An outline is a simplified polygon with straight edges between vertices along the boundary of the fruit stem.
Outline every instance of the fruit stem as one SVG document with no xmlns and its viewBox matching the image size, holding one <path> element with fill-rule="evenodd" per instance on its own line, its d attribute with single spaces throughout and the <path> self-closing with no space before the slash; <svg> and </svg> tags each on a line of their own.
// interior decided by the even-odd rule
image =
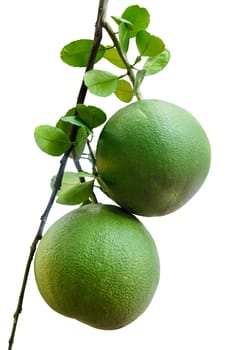
<svg viewBox="0 0 232 350">
<path fill-rule="evenodd" d="M 135 75 L 133 71 L 132 66 L 129 62 L 127 57 L 122 50 L 119 42 L 112 28 L 108 22 L 104 21 L 103 23 L 103 27 L 106 31 L 110 37 L 114 45 L 117 50 L 119 55 L 124 63 L 127 70 L 127 74 L 134 88 L 135 82 Z M 138 90 L 136 93 L 136 98 L 139 100 L 143 99 L 141 92 Z"/>
<path fill-rule="evenodd" d="M 89 141 L 87 141 L 87 144 L 89 149 L 92 165 L 92 171 L 93 175 L 97 176 L 97 173 L 95 165 L 95 158 L 92 149 L 91 149 Z M 82 170 L 80 163 L 79 158 L 73 158 L 74 163 L 78 172 L 81 172 Z M 92 190 L 92 194 L 90 195 L 90 199 L 92 203 L 98 203 L 97 197 L 96 196 L 94 192 Z M 80 177 L 80 182 L 85 182 L 85 178 L 84 177 Z"/>
<path fill-rule="evenodd" d="M 91 147 L 91 145 L 88 139 L 87 141 L 87 145 L 89 152 L 90 157 L 92 165 L 92 171 L 93 175 L 97 176 L 95 175 L 97 175 L 96 165 L 96 161 L 94 153 Z"/>
<path fill-rule="evenodd" d="M 19 316 L 22 311 L 23 302 L 29 274 L 31 266 L 38 242 L 41 240 L 44 228 L 49 214 L 55 199 L 58 191 L 61 187 L 63 176 L 68 159 L 70 155 L 73 151 L 73 146 L 64 153 L 64 154 L 60 162 L 60 166 L 58 170 L 54 187 L 45 210 L 40 219 L 40 224 L 36 235 L 31 245 L 30 251 L 27 260 L 17 305 L 16 310 L 13 316 L 13 323 L 9 340 L 8 345 L 8 350 L 12 350 L 14 342 Z M 93 44 L 87 66 L 86 67 L 86 71 L 90 70 L 94 67 L 95 60 L 100 43 L 102 39 L 102 30 L 105 19 L 108 2 L 108 0 L 99 0 L 98 11 Z M 87 88 L 84 83 L 84 78 L 82 82 L 77 99 L 77 104 L 84 102 L 87 92 Z M 73 126 L 70 136 L 71 141 L 74 141 L 76 137 L 78 131 L 77 127 Z M 95 194 L 92 194 L 91 199 L 93 202 L 97 202 Z"/>
</svg>

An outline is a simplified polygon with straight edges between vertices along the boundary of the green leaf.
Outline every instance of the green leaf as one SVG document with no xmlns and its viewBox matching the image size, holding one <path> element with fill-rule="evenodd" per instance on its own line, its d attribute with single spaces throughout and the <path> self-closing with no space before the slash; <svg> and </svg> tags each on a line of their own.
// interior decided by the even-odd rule
<svg viewBox="0 0 232 350">
<path fill-rule="evenodd" d="M 85 73 L 84 81 L 90 92 L 98 96 L 105 97 L 110 95 L 116 91 L 117 87 L 119 78 L 115 75 L 109 72 L 101 70 L 91 70 Z"/>
<path fill-rule="evenodd" d="M 82 154 L 84 150 L 90 130 L 86 129 L 86 125 L 82 125 L 77 132 L 77 134 L 76 138 L 74 142 L 75 152 L 76 157 L 80 157 Z M 56 125 L 57 128 L 59 128 L 65 132 L 68 137 L 70 136 L 73 125 L 72 123 L 65 121 L 62 120 L 63 116 L 62 118 L 60 118 Z M 76 107 L 69 109 L 65 116 L 74 116 L 76 113 Z"/>
<path fill-rule="evenodd" d="M 82 128 L 86 129 L 86 131 L 90 134 L 92 134 L 92 129 L 90 129 L 90 128 L 84 121 L 79 118 L 75 116 L 63 116 L 61 119 L 62 121 L 70 123 L 70 124 L 78 126 Z"/>
<path fill-rule="evenodd" d="M 136 75 L 135 82 L 133 90 L 133 94 L 136 95 L 143 81 L 146 74 L 146 71 L 144 70 L 139 70 Z"/>
<path fill-rule="evenodd" d="M 84 151 L 86 145 L 88 134 L 85 128 L 79 128 L 78 133 L 77 131 L 77 136 L 74 143 L 75 149 L 75 157 L 79 159 Z"/>
<path fill-rule="evenodd" d="M 60 190 L 58 194 L 57 203 L 61 204 L 70 205 L 74 205 L 79 204 L 86 201 L 91 195 L 93 191 L 93 189 L 94 179 L 90 181 L 76 184 L 76 185 L 66 187 L 66 188 Z"/>
<path fill-rule="evenodd" d="M 80 119 L 85 123 L 86 123 L 91 130 L 101 125 L 105 122 L 107 118 L 105 113 L 99 108 L 94 106 L 89 106 L 82 104 L 78 104 L 76 108 L 77 110 L 79 119 Z"/>
<path fill-rule="evenodd" d="M 122 79 L 120 80 L 119 80 L 117 88 L 115 92 L 115 95 L 122 101 L 127 103 L 131 101 L 133 97 L 133 90 L 130 83 L 127 81 Z"/>
<path fill-rule="evenodd" d="M 125 69 L 126 67 L 117 50 L 115 47 L 105 47 L 106 50 L 105 51 L 104 58 L 108 60 L 111 63 L 120 68 Z"/>
<path fill-rule="evenodd" d="M 61 188 L 59 191 L 62 189 L 62 191 L 66 191 L 74 186 L 79 185 L 80 183 L 80 178 L 89 177 L 94 178 L 95 176 L 91 173 L 90 173 L 82 171 L 80 172 L 64 172 L 64 174 L 62 180 Z M 56 179 L 56 176 L 53 176 L 51 180 L 51 187 L 53 191 L 55 183 Z"/>
<path fill-rule="evenodd" d="M 152 35 L 146 31 L 139 31 L 136 35 L 136 44 L 141 56 L 154 56 L 161 53 L 164 50 L 165 46 L 163 42 L 160 38 L 153 35 Z"/>
<path fill-rule="evenodd" d="M 71 145 L 71 143 L 68 137 L 64 131 L 59 128 L 47 125 L 41 125 L 35 128 L 35 130 L 34 135 L 35 141 L 39 148 L 44 152 L 50 155 L 55 156 L 59 156 L 69 149 Z"/>
<path fill-rule="evenodd" d="M 69 136 L 71 132 L 72 125 L 66 122 L 65 122 L 60 118 L 56 124 L 56 127 L 60 129 L 65 132 L 66 135 Z"/>
<path fill-rule="evenodd" d="M 148 27 L 150 20 L 150 16 L 148 11 L 144 8 L 140 7 L 137 5 L 133 5 L 129 7 L 123 12 L 123 13 L 121 17 L 132 23 L 133 27 L 134 27 L 133 30 L 130 31 L 130 37 L 134 37 L 138 31 L 144 30 Z"/>
<path fill-rule="evenodd" d="M 134 67 L 137 63 L 141 62 L 142 58 L 141 56 L 137 56 L 133 65 Z"/>
<path fill-rule="evenodd" d="M 74 116 L 76 113 L 76 107 L 73 107 L 67 111 L 65 115 L 66 116 Z"/>
<path fill-rule="evenodd" d="M 68 136 L 69 137 L 71 132 L 72 126 L 72 124 L 70 123 L 68 123 L 62 120 L 62 118 L 60 118 L 57 123 L 56 126 L 57 127 L 64 131 Z M 74 116 L 76 113 L 76 107 L 74 107 L 70 109 L 66 112 L 65 116 Z"/>
<path fill-rule="evenodd" d="M 129 47 L 130 37 L 130 31 L 128 27 L 125 23 L 121 23 L 119 26 L 119 40 L 123 53 L 127 53 Z"/>
<path fill-rule="evenodd" d="M 64 172 L 63 178 L 62 179 L 62 183 L 61 187 L 63 190 L 71 187 L 80 183 L 80 179 L 79 178 L 78 173 L 70 172 Z M 51 180 L 51 188 L 54 189 L 55 182 L 56 180 L 56 176 L 53 176 Z"/>
<path fill-rule="evenodd" d="M 121 23 L 125 23 L 128 27 L 128 29 L 133 30 L 134 28 L 133 24 L 129 21 L 124 18 L 115 16 L 111 16 L 111 17 L 119 26 Z"/>
<path fill-rule="evenodd" d="M 61 50 L 61 54 L 60 55 L 63 62 L 71 66 L 76 67 L 86 67 L 94 41 L 93 40 L 85 39 L 79 39 L 81 40 L 74 41 L 68 44 Z M 103 45 L 100 45 L 97 54 L 95 61 L 96 62 L 100 60 L 104 55 L 105 49 Z"/>
<path fill-rule="evenodd" d="M 91 173 L 86 172 L 82 171 L 81 171 L 76 174 L 79 178 L 83 177 L 81 178 L 85 177 L 96 178 L 94 177 L 96 176 Z"/>
<path fill-rule="evenodd" d="M 146 75 L 152 75 L 157 73 L 164 69 L 168 63 L 170 59 L 170 52 L 166 49 L 164 49 L 164 51 L 154 57 L 149 57 L 146 61 L 143 67 L 146 71 Z"/>
</svg>

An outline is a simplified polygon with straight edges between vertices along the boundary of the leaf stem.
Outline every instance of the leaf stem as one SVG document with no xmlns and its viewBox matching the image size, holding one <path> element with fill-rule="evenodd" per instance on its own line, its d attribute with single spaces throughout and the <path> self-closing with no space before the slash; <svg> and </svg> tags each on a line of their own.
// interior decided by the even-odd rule
<svg viewBox="0 0 232 350">
<path fill-rule="evenodd" d="M 106 31 L 110 37 L 115 46 L 117 50 L 119 55 L 124 63 L 127 70 L 127 74 L 133 86 L 135 85 L 135 75 L 133 71 L 132 66 L 129 62 L 127 57 L 126 54 L 124 54 L 122 50 L 119 42 L 112 28 L 108 22 L 104 21 L 103 26 Z M 138 100 L 141 100 L 143 98 L 141 92 L 139 91 L 137 91 L 136 96 Z"/>
<path fill-rule="evenodd" d="M 31 245 L 29 255 L 27 259 L 26 265 L 17 305 L 16 310 L 13 316 L 13 323 L 9 340 L 8 345 L 8 350 L 11 350 L 13 347 L 19 316 L 22 311 L 23 302 L 29 274 L 31 266 L 38 242 L 41 240 L 44 228 L 49 214 L 57 194 L 57 193 L 61 186 L 63 176 L 68 159 L 70 155 L 73 150 L 73 145 L 70 149 L 65 152 L 60 162 L 60 166 L 58 170 L 54 187 L 46 207 L 40 219 L 39 227 L 34 239 Z M 108 2 L 108 0 L 99 0 L 97 19 L 96 23 L 95 28 L 94 40 L 87 66 L 86 71 L 90 70 L 93 68 L 98 49 L 102 38 L 102 30 L 105 19 Z M 84 83 L 84 78 L 82 82 L 77 99 L 77 104 L 84 102 L 87 92 L 87 88 Z M 73 126 L 71 131 L 70 138 L 71 141 L 74 141 L 76 137 L 78 131 L 78 127 Z M 93 193 L 92 201 L 97 201 L 95 196 Z"/>
</svg>

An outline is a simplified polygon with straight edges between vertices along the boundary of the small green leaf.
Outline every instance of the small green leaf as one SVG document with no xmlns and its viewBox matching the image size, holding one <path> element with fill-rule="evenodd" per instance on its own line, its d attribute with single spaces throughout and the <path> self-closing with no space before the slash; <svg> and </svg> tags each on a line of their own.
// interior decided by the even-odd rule
<svg viewBox="0 0 232 350">
<path fill-rule="evenodd" d="M 111 17 L 119 26 L 121 23 L 125 23 L 128 27 L 128 29 L 133 30 L 134 28 L 133 24 L 129 21 L 124 18 L 115 16 L 111 16 Z"/>
<path fill-rule="evenodd" d="M 35 140 L 36 143 L 41 150 L 46 153 L 53 156 L 59 156 L 69 149 L 71 145 L 71 143 L 68 137 L 64 131 L 59 128 L 47 125 L 42 125 L 35 128 L 34 136 Z"/>
<path fill-rule="evenodd" d="M 146 61 L 143 67 L 146 71 L 146 75 L 152 75 L 157 73 L 164 69 L 168 63 L 170 59 L 170 52 L 166 49 L 164 49 L 164 51 L 154 57 L 149 57 Z"/>
<path fill-rule="evenodd" d="M 70 136 L 72 127 L 72 124 L 68 123 L 63 121 L 61 117 L 56 124 L 56 127 L 64 131 L 66 135 Z M 66 116 L 72 116 L 76 114 L 76 107 L 73 107 L 72 109 L 71 107 L 65 115 Z"/>
<path fill-rule="evenodd" d="M 66 116 L 74 116 L 76 113 L 76 107 L 73 107 L 67 111 L 65 115 Z"/>
<path fill-rule="evenodd" d="M 105 97 L 110 95 L 116 91 L 117 87 L 119 78 L 115 75 L 109 72 L 101 70 L 91 70 L 85 73 L 84 81 L 90 92 L 98 96 Z"/>
<path fill-rule="evenodd" d="M 104 58 L 108 60 L 111 63 L 120 68 L 125 69 L 126 67 L 116 48 L 114 47 L 106 47 L 105 54 L 104 53 Z"/>
<path fill-rule="evenodd" d="M 144 31 L 139 31 L 136 35 L 136 44 L 141 56 L 154 56 L 161 53 L 164 50 L 165 46 L 163 42 L 160 38 L 153 35 L 152 35 L 146 31 L 142 30 Z"/>
<path fill-rule="evenodd" d="M 117 88 L 115 92 L 115 95 L 122 101 L 127 103 L 131 101 L 133 97 L 133 90 L 129 82 L 125 80 L 121 79 L 118 84 Z"/>
<path fill-rule="evenodd" d="M 94 177 L 96 176 L 91 173 L 86 172 L 82 171 L 81 171 L 76 174 L 79 178 L 83 177 L 81 178 L 85 177 L 96 178 Z"/>
<path fill-rule="evenodd" d="M 56 126 L 57 127 L 61 129 L 69 136 L 70 136 L 72 125 L 73 124 L 68 123 L 63 121 L 62 118 L 60 118 L 57 123 Z M 69 109 L 65 115 L 66 116 L 74 116 L 76 113 L 76 107 L 72 107 L 74 108 Z"/>
<path fill-rule="evenodd" d="M 77 132 L 76 138 L 74 142 L 75 152 L 76 157 L 80 157 L 82 154 L 84 150 L 87 140 L 89 133 L 93 131 L 86 128 L 87 126 L 82 124 L 82 125 Z M 71 134 L 71 130 L 73 126 L 73 124 L 72 123 L 62 120 L 63 116 L 62 118 L 60 118 L 56 125 L 56 127 L 57 127 L 64 131 L 68 136 L 68 138 Z M 65 115 L 65 117 L 74 117 L 77 112 L 76 107 L 69 109 Z"/>
<path fill-rule="evenodd" d="M 60 118 L 56 124 L 56 127 L 60 129 L 65 132 L 66 135 L 69 136 L 71 132 L 72 125 L 66 122 L 65 122 Z"/>
<path fill-rule="evenodd" d="M 70 136 L 72 125 L 73 124 L 68 123 L 63 121 L 62 118 L 60 118 L 57 123 L 56 126 L 57 127 L 61 129 L 69 136 Z M 76 107 L 74 107 L 70 109 L 66 112 L 65 116 L 74 116 L 76 113 Z"/>
<path fill-rule="evenodd" d="M 140 7 L 137 5 L 133 5 L 129 7 L 123 12 L 123 13 L 121 17 L 132 23 L 133 27 L 134 27 L 133 30 L 130 31 L 130 37 L 134 37 L 138 31 L 144 30 L 148 27 L 150 20 L 150 16 L 148 11 L 144 8 Z"/>
<path fill-rule="evenodd" d="M 92 129 L 89 128 L 88 124 L 87 124 L 82 120 L 79 118 L 75 116 L 63 116 L 61 119 L 62 121 L 70 123 L 70 124 L 78 126 L 83 128 L 87 130 L 86 131 L 90 134 L 92 134 Z"/>
<path fill-rule="evenodd" d="M 79 128 L 74 144 L 75 148 L 75 157 L 79 159 L 84 151 L 86 145 L 88 134 L 88 133 L 85 128 Z"/>
<path fill-rule="evenodd" d="M 141 56 L 137 56 L 133 65 L 134 67 L 137 63 L 141 62 L 142 58 Z"/>
<path fill-rule="evenodd" d="M 133 90 L 133 94 L 136 95 L 143 81 L 146 74 L 146 71 L 144 70 L 139 70 L 136 75 L 135 82 Z"/>
<path fill-rule="evenodd" d="M 79 184 L 80 184 L 80 178 L 88 177 L 92 178 L 96 177 L 91 173 L 90 173 L 82 171 L 80 172 L 64 172 L 63 178 L 62 179 L 62 183 L 61 187 L 62 191 L 65 191 L 71 187 L 75 186 Z M 56 176 L 53 176 L 51 180 L 51 187 L 53 191 L 55 183 L 56 179 Z"/>
<path fill-rule="evenodd" d="M 121 23 L 119 26 L 119 40 L 123 53 L 127 53 L 129 47 L 130 37 L 130 31 L 128 27 L 125 23 Z"/>
<path fill-rule="evenodd" d="M 105 122 L 107 118 L 105 113 L 99 108 L 94 106 L 89 106 L 82 104 L 78 104 L 76 108 L 77 110 L 79 119 L 80 119 L 88 125 L 91 130 L 101 125 Z"/>
<path fill-rule="evenodd" d="M 65 189 L 61 189 L 58 194 L 57 203 L 61 204 L 70 205 L 74 205 L 79 204 L 86 201 L 91 195 L 93 191 L 93 189 L 94 179 L 90 181 L 76 184 L 76 185 L 66 187 Z"/>
<path fill-rule="evenodd" d="M 85 39 L 79 39 L 81 40 L 74 41 L 66 45 L 61 51 L 61 58 L 63 62 L 71 66 L 76 67 L 86 67 L 94 41 L 93 40 Z M 98 62 L 104 55 L 105 49 L 103 45 L 100 45 L 97 54 L 95 61 L 96 62 Z"/>
<path fill-rule="evenodd" d="M 64 175 L 63 175 L 61 188 L 63 189 L 67 189 L 67 188 L 71 187 L 80 183 L 80 179 L 79 178 L 78 173 L 70 172 L 64 172 Z M 51 180 L 51 188 L 54 189 L 54 185 L 56 180 L 56 176 L 53 176 Z"/>
</svg>

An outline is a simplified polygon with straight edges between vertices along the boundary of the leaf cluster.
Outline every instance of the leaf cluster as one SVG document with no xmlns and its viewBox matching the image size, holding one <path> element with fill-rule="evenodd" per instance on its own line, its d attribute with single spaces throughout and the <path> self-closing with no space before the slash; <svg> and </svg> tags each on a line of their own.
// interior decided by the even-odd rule
<svg viewBox="0 0 232 350">
<path fill-rule="evenodd" d="M 88 143 L 88 137 L 93 135 L 93 129 L 103 124 L 106 120 L 106 114 L 101 109 L 94 106 L 88 106 L 84 104 L 77 104 L 77 106 L 68 110 L 66 114 L 59 119 L 56 126 L 44 125 L 37 126 L 35 129 L 34 136 L 36 143 L 42 151 L 52 156 L 59 156 L 72 149 L 72 156 L 74 160 L 78 160 L 82 156 L 87 143 Z M 87 172 L 80 171 L 77 173 L 65 172 L 63 178 L 61 188 L 58 193 L 57 203 L 62 204 L 74 205 L 86 202 L 92 195 L 95 175 Z M 78 131 L 73 142 L 70 139 L 71 129 L 73 126 L 78 128 Z M 51 183 L 53 189 L 56 177 L 53 177 Z M 92 181 L 85 181 L 85 177 L 92 177 Z"/>
<path fill-rule="evenodd" d="M 99 43 L 95 57 L 95 65 L 102 60 L 106 60 L 119 69 L 120 74 L 94 68 L 84 73 L 84 84 L 90 92 L 98 96 L 106 97 L 112 94 L 125 103 L 129 103 L 135 96 L 139 97 L 140 87 L 145 77 L 159 72 L 165 68 L 169 61 L 170 55 L 162 39 L 150 33 L 147 29 L 150 22 L 150 14 L 145 8 L 134 5 L 129 7 L 119 16 L 111 16 L 116 29 L 114 31 L 108 22 L 103 22 L 103 27 L 111 40 L 110 44 L 104 45 Z M 93 191 L 96 174 L 94 154 L 90 146 L 94 128 L 106 123 L 106 113 L 96 106 L 77 104 L 60 117 L 55 126 L 47 125 L 40 125 L 35 128 L 34 136 L 36 144 L 44 152 L 52 156 L 60 156 L 67 152 L 73 159 L 78 171 L 77 173 L 65 172 L 63 178 L 61 187 L 57 195 L 57 203 L 73 205 L 88 202 L 94 196 Z M 87 67 L 90 55 L 95 43 L 92 39 L 79 39 L 64 46 L 61 51 L 60 56 L 63 62 L 73 67 Z M 88 158 L 92 164 L 93 174 L 82 171 L 79 161 L 88 149 Z M 128 59 L 132 41 L 135 43 L 136 52 L 132 64 Z M 54 176 L 50 184 L 53 188 L 56 179 Z"/>
<path fill-rule="evenodd" d="M 97 54 L 95 64 L 104 58 L 113 65 L 124 71 L 122 74 L 117 74 L 104 70 L 94 69 L 86 72 L 84 81 L 90 92 L 98 96 L 106 97 L 114 93 L 120 100 L 127 103 L 130 102 L 137 93 L 145 77 L 151 75 L 156 74 L 165 68 L 168 63 L 170 58 L 170 54 L 163 41 L 159 37 L 152 34 L 147 31 L 150 21 L 150 15 L 147 9 L 134 5 L 127 8 L 120 17 L 116 16 L 111 16 L 117 26 L 115 32 L 107 22 L 104 27 L 113 41 L 112 45 L 100 45 Z M 91 48 L 94 43 L 93 40 L 85 39 L 81 39 L 68 44 L 61 50 L 61 58 L 63 62 L 74 67 L 85 67 L 87 64 Z M 130 44 L 134 39 L 138 53 L 131 64 L 128 60 L 127 55 L 130 48 Z"/>
<path fill-rule="evenodd" d="M 80 157 L 84 149 L 88 139 L 88 136 L 93 134 L 93 129 L 103 124 L 106 120 L 106 115 L 101 109 L 94 106 L 88 106 L 84 104 L 77 104 L 77 106 L 68 110 L 66 114 L 59 119 L 56 126 L 44 125 L 37 126 L 35 129 L 34 136 L 36 142 L 39 148 L 44 152 L 50 155 L 55 156 L 59 156 L 70 149 L 70 146 L 74 148 L 76 157 Z M 78 127 L 78 132 L 76 137 L 74 141 L 70 140 L 71 129 L 73 125 Z"/>
</svg>

